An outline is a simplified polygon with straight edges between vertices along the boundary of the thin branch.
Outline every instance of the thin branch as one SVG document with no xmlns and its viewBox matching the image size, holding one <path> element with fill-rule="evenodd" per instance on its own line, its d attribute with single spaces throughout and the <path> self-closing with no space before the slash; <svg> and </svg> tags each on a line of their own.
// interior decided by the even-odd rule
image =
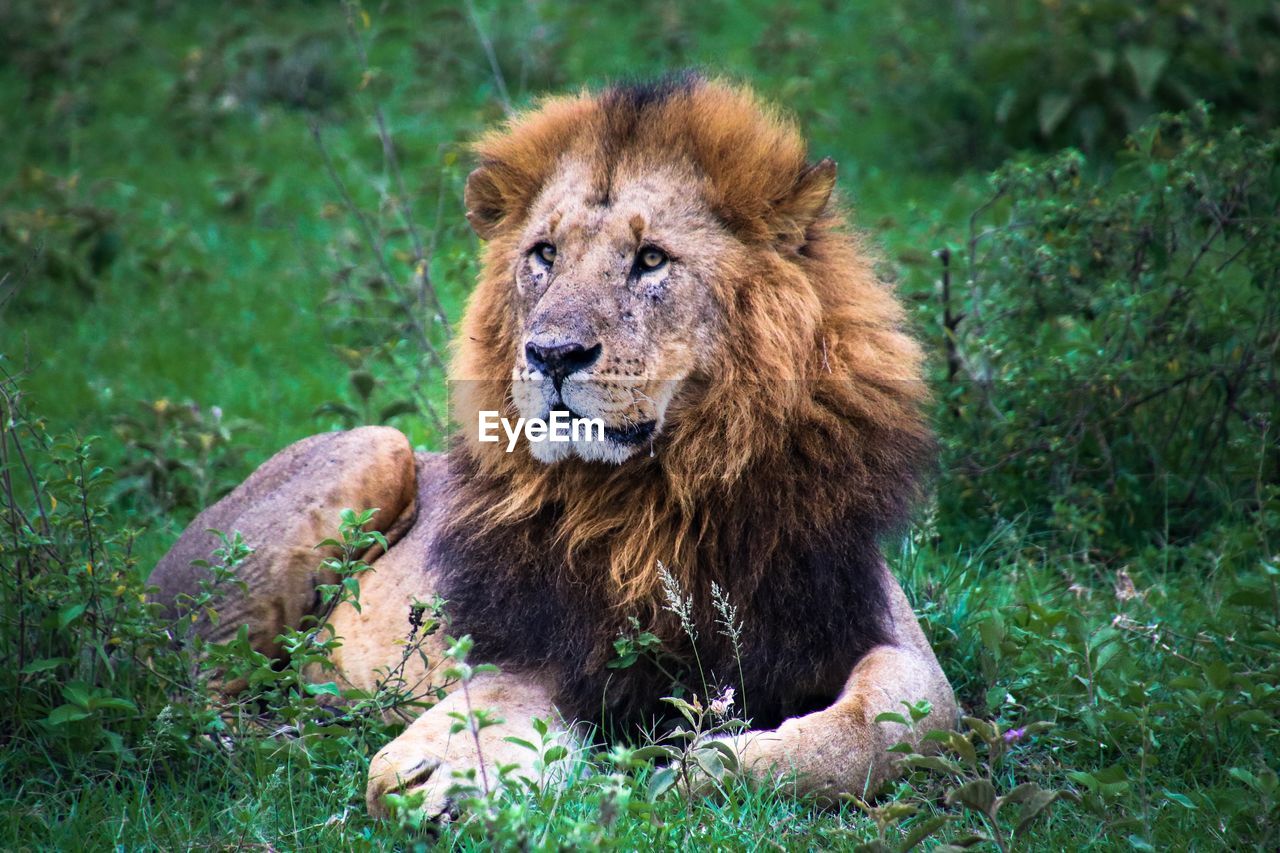
<svg viewBox="0 0 1280 853">
<path fill-rule="evenodd" d="M 427 271 L 430 257 L 427 253 L 414 217 L 410 195 L 407 191 L 385 115 L 381 105 L 375 102 L 372 107 L 385 162 L 394 182 L 396 193 L 391 199 L 408 234 L 414 251 L 415 271 L 423 291 L 429 296 L 438 322 L 447 325 L 448 321 L 443 305 Z M 348 1 L 346 5 L 348 31 L 356 46 L 362 69 L 366 74 L 371 72 L 367 50 L 356 26 L 354 5 Z"/>
<path fill-rule="evenodd" d="M 310 127 L 312 135 L 320 152 L 328 176 L 338 190 L 344 206 L 359 224 L 368 247 L 389 285 L 394 285 L 398 278 L 388 265 L 385 255 L 385 244 L 363 211 L 356 204 L 338 173 L 324 141 L 318 124 L 313 121 Z M 417 334 L 418 341 L 435 367 L 443 373 L 447 371 L 443 360 L 416 312 L 407 311 L 408 323 Z"/>
<path fill-rule="evenodd" d="M 500 68 L 492 43 L 480 22 L 473 0 L 466 0 L 466 6 L 470 20 L 484 51 L 496 84 L 500 101 L 506 114 L 511 115 L 514 111 L 512 103 L 508 93 L 504 77 Z"/>
</svg>

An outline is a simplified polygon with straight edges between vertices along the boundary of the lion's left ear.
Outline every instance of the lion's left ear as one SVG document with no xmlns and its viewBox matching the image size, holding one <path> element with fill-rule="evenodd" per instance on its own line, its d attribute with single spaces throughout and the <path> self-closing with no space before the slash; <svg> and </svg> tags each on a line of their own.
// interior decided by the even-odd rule
<svg viewBox="0 0 1280 853">
<path fill-rule="evenodd" d="M 800 173 L 789 194 L 774 207 L 775 229 L 779 241 L 794 246 L 804 245 L 807 230 L 825 211 L 836 183 L 837 165 L 831 158 L 825 158 L 817 163 L 809 166 Z"/>
<path fill-rule="evenodd" d="M 489 165 L 483 165 L 470 173 L 466 182 L 464 194 L 464 202 L 466 210 L 466 218 L 474 231 L 482 240 L 489 240 L 496 234 L 506 214 L 506 203 L 494 176 L 493 167 Z"/>
</svg>

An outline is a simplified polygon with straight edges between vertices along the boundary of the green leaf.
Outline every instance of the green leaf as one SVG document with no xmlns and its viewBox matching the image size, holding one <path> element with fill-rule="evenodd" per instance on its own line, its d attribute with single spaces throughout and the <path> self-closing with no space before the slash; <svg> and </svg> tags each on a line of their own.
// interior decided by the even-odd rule
<svg viewBox="0 0 1280 853">
<path fill-rule="evenodd" d="M 1241 588 L 1230 594 L 1226 599 L 1226 603 L 1235 606 L 1267 608 L 1271 607 L 1273 603 L 1270 594 L 1261 590 L 1246 588 Z"/>
<path fill-rule="evenodd" d="M 353 388 L 358 396 L 363 400 L 367 401 L 371 395 L 378 382 L 373 375 L 367 371 L 363 370 L 357 370 L 351 372 L 349 379 Z"/>
<path fill-rule="evenodd" d="M 884 842 L 878 839 L 876 839 L 859 844 L 852 849 L 857 853 L 892 853 L 893 849 Z"/>
<path fill-rule="evenodd" d="M 902 761 L 908 766 L 914 768 L 922 768 L 955 775 L 963 775 L 963 768 L 955 762 L 935 755 L 909 756 Z"/>
<path fill-rule="evenodd" d="M 84 682 L 78 681 L 72 681 L 63 685 L 61 692 L 66 701 L 85 709 L 89 709 L 92 693 L 89 688 Z"/>
<path fill-rule="evenodd" d="M 1180 805 L 1189 810 L 1198 810 L 1198 806 L 1186 796 L 1183 794 L 1164 789 L 1163 793 L 1166 798 Z"/>
<path fill-rule="evenodd" d="M 946 798 L 949 803 L 959 802 L 971 809 L 986 814 L 992 814 L 996 796 L 995 788 L 989 780 L 979 779 L 964 784 L 959 787 L 948 792 Z"/>
<path fill-rule="evenodd" d="M 953 817 L 944 814 L 921 820 L 915 824 L 904 838 L 899 850 L 903 853 L 909 851 L 934 834 L 940 829 L 951 821 Z"/>
<path fill-rule="evenodd" d="M 739 765 L 737 753 L 729 743 L 719 740 L 711 740 L 706 743 L 706 748 L 717 750 L 720 754 L 721 759 L 726 768 L 731 772 L 736 773 L 739 771 Z"/>
<path fill-rule="evenodd" d="M 691 726 L 698 727 L 695 718 L 695 710 L 691 704 L 677 697 L 664 697 L 661 701 L 668 703 L 677 709 L 685 718 Z"/>
<path fill-rule="evenodd" d="M 44 658 L 32 661 L 24 666 L 20 673 L 25 675 L 29 675 L 50 670 L 69 662 L 67 658 Z"/>
<path fill-rule="evenodd" d="M 1037 783 L 1029 783 L 1020 784 L 1007 794 L 1000 797 L 996 807 L 997 813 L 1003 805 L 1011 803 L 1015 804 L 1024 802 L 1031 798 L 1036 792 L 1043 790 Z"/>
<path fill-rule="evenodd" d="M 883 712 L 877 715 L 873 720 L 877 723 L 896 723 L 905 726 L 909 725 L 907 718 L 898 712 L 889 712 Z"/>
<path fill-rule="evenodd" d="M 961 718 L 966 725 L 988 744 L 993 742 L 1000 736 L 997 727 L 993 724 L 982 719 L 968 716 Z"/>
<path fill-rule="evenodd" d="M 979 635 L 984 645 L 995 657 L 999 657 L 1001 644 L 1005 635 L 1005 630 L 1002 619 L 998 613 L 992 613 L 978 624 Z"/>
<path fill-rule="evenodd" d="M 1161 48 L 1132 45 L 1125 49 L 1125 59 L 1133 72 L 1139 95 L 1146 101 L 1150 101 L 1169 60 L 1169 53 Z"/>
<path fill-rule="evenodd" d="M 45 718 L 44 723 L 50 726 L 60 726 L 86 719 L 92 715 L 81 707 L 70 704 L 64 704 L 55 709 Z"/>
<path fill-rule="evenodd" d="M 1074 100 L 1071 95 L 1059 93 L 1046 93 L 1040 97 L 1037 107 L 1037 118 L 1040 132 L 1043 137 L 1050 137 L 1068 115 L 1073 107 Z"/>
<path fill-rule="evenodd" d="M 312 414 L 313 417 L 320 417 L 326 415 L 338 415 L 347 419 L 358 420 L 359 414 L 353 407 L 338 402 L 330 401 L 319 406 Z"/>
<path fill-rule="evenodd" d="M 915 703 L 911 703 L 904 700 L 902 704 L 906 706 L 913 724 L 919 722 L 927 717 L 933 711 L 933 706 L 931 702 L 925 698 Z"/>
<path fill-rule="evenodd" d="M 666 767 L 658 770 L 651 776 L 648 783 L 647 794 L 649 800 L 654 801 L 668 791 L 676 783 L 676 771 L 674 767 Z"/>
<path fill-rule="evenodd" d="M 58 611 L 57 620 L 57 627 L 60 629 L 65 629 L 85 612 L 87 605 L 84 601 L 65 606 Z"/>
<path fill-rule="evenodd" d="M 1275 721 L 1273 717 L 1260 709 L 1254 708 L 1242 712 L 1235 717 L 1236 721 L 1271 727 L 1275 725 Z"/>
<path fill-rule="evenodd" d="M 1256 791 L 1261 791 L 1260 781 L 1254 774 L 1242 768 L 1237 767 L 1233 767 L 1228 769 L 1228 775 L 1248 785 Z"/>
<path fill-rule="evenodd" d="M 1023 803 L 1019 816 L 1019 820 L 1014 831 L 1015 837 L 1019 837 L 1041 813 L 1059 798 L 1059 792 L 1040 789 L 1031 793 Z"/>
<path fill-rule="evenodd" d="M 951 839 L 945 844 L 936 848 L 937 853 L 954 853 L 954 851 L 962 851 L 967 850 L 980 844 L 988 843 L 992 840 L 987 836 L 979 833 L 966 833 Z"/>
<path fill-rule="evenodd" d="M 328 682 L 326 683 L 306 683 L 305 688 L 307 693 L 312 696 L 327 695 L 331 695 L 337 697 L 341 697 L 341 690 L 335 682 Z"/>
<path fill-rule="evenodd" d="M 956 732 L 950 732 L 946 745 L 971 767 L 976 766 L 977 762 L 976 750 L 970 740 Z"/>
<path fill-rule="evenodd" d="M 378 417 L 379 422 L 384 423 L 393 418 L 398 416 L 415 414 L 419 411 L 417 405 L 408 400 L 398 400 L 386 406 L 379 412 Z"/>
<path fill-rule="evenodd" d="M 90 700 L 90 709 L 95 711 L 100 710 L 111 710 L 122 711 L 137 714 L 138 710 L 137 706 L 131 701 L 127 699 L 116 697 L 108 697 L 104 698 L 96 698 Z"/>
<path fill-rule="evenodd" d="M 521 747 L 534 753 L 538 753 L 538 747 L 533 743 L 527 740 L 514 736 L 508 736 L 503 738 L 504 741 Z"/>
<path fill-rule="evenodd" d="M 721 783 L 725 776 L 725 767 L 718 752 L 712 749 L 699 749 L 694 753 L 694 758 L 699 767 L 709 776 Z"/>
<path fill-rule="evenodd" d="M 1104 78 L 1110 77 L 1114 69 L 1116 57 L 1114 51 L 1108 50 L 1093 50 L 1093 55 L 1094 63 L 1097 75 Z"/>
<path fill-rule="evenodd" d="M 550 764 L 562 760 L 568 756 L 569 750 L 563 745 L 557 744 L 549 747 L 543 754 L 542 758 L 545 764 Z"/>
<path fill-rule="evenodd" d="M 631 756 L 638 761 L 647 761 L 660 760 L 673 761 L 677 759 L 679 755 L 678 751 L 672 748 L 656 744 L 653 744 L 636 749 Z"/>
</svg>

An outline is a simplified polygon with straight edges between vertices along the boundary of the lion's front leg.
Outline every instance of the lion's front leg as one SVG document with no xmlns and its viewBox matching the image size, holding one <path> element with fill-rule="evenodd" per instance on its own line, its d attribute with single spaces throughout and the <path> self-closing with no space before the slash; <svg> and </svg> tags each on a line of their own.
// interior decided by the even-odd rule
<svg viewBox="0 0 1280 853">
<path fill-rule="evenodd" d="M 827 709 L 787 720 L 774 731 L 749 731 L 732 739 L 743 771 L 750 777 L 764 782 L 794 778 L 798 792 L 830 803 L 843 793 L 870 796 L 894 773 L 894 755 L 886 750 L 903 739 L 918 747 L 921 735 L 934 728 L 953 728 L 957 712 L 951 689 L 931 655 L 926 660 L 915 649 L 884 646 L 872 650 L 855 668 L 841 696 Z M 876 716 L 889 711 L 906 714 L 902 701 L 914 702 L 926 698 L 933 706 L 932 713 L 911 732 L 898 723 L 876 723 Z"/>
<path fill-rule="evenodd" d="M 452 809 L 450 790 L 460 783 L 491 789 L 498 782 L 498 767 L 515 765 L 514 775 L 536 781 L 538 754 L 506 739 L 515 737 L 538 746 L 541 739 L 532 723 L 541 718 L 564 741 L 573 737 L 557 711 L 548 688 L 540 678 L 502 673 L 475 678 L 464 690 L 458 686 L 445 699 L 414 721 L 402 734 L 377 753 L 371 761 L 366 796 L 368 811 L 377 818 L 387 815 L 385 796 L 389 794 L 425 793 L 422 809 L 433 820 Z M 467 726 L 458 731 L 458 715 L 469 720 L 482 709 L 502 721 L 475 732 Z M 465 779 L 465 773 L 475 770 L 474 782 Z"/>
<path fill-rule="evenodd" d="M 775 730 L 746 732 L 731 739 L 746 775 L 761 780 L 776 780 L 793 776 L 799 792 L 830 802 L 842 794 L 869 795 L 895 773 L 895 754 L 886 750 L 904 739 L 918 749 L 923 735 L 933 729 L 951 729 L 958 723 L 954 693 L 896 580 L 890 578 L 890 610 L 894 642 L 874 648 L 857 663 L 837 700 L 825 710 L 787 720 Z M 933 711 L 911 731 L 898 723 L 876 723 L 876 716 L 886 712 L 905 714 L 904 701 L 913 703 L 928 699 Z"/>
</svg>

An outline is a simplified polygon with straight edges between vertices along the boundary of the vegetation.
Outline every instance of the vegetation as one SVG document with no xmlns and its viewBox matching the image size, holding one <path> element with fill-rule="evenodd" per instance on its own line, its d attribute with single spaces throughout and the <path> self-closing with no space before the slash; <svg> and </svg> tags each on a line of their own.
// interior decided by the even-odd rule
<svg viewBox="0 0 1280 853">
<path fill-rule="evenodd" d="M 1280 822 L 1280 358 L 1280 134 L 1275 130 L 1280 24 L 1274 4 L 985 0 L 938 4 L 636 4 L 255 2 L 218 11 L 166 0 L 0 1 L 0 100 L 7 144 L 0 150 L 0 590 L 0 697 L 0 847 L 129 847 L 736 847 L 1274 849 Z M 447 419 L 440 361 L 475 270 L 476 247 L 460 211 L 468 139 L 540 92 L 692 64 L 746 79 L 797 114 L 819 154 L 835 157 L 857 221 L 874 235 L 929 347 L 943 457 L 934 500 L 890 555 L 968 715 L 961 733 L 938 734 L 939 754 L 903 756 L 909 772 L 882 797 L 823 807 L 735 781 L 732 756 L 680 733 L 578 755 L 548 735 L 536 744 L 543 780 L 461 779 L 470 817 L 437 828 L 402 801 L 390 823 L 366 818 L 362 794 L 369 756 L 449 679 L 465 683 L 480 669 L 459 638 L 431 685 L 406 685 L 393 669 L 369 695 L 302 679 L 302 666 L 324 668 L 331 643 L 322 617 L 284 637 L 290 660 L 274 667 L 239 638 L 216 647 L 191 639 L 192 617 L 214 614 L 250 544 L 228 531 L 207 587 L 169 621 L 145 601 L 146 573 L 188 521 L 283 444 L 325 428 L 394 423 L 422 447 L 441 447 Z M 358 599 L 363 541 L 356 506 L 332 547 L 330 601 Z M 729 732 L 741 725 L 729 696 L 674 699 L 688 732 Z M 210 662 L 250 686 L 232 701 L 210 691 Z M 437 627 L 437 602 L 422 601 L 406 657 Z M 651 635 L 618 638 L 619 663 L 658 651 Z M 476 707 L 456 721 L 460 732 L 493 719 Z M 905 706 L 896 722 L 912 726 L 924 709 Z M 736 631 L 728 601 L 716 623 Z"/>
</svg>

